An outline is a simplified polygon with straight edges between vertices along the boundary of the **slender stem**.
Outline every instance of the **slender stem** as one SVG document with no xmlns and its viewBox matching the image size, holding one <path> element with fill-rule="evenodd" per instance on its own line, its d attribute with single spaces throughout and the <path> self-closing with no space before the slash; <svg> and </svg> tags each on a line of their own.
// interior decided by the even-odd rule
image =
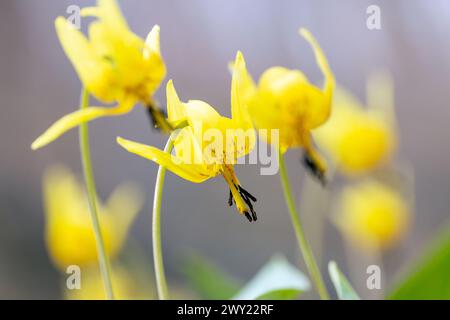
<svg viewBox="0 0 450 320">
<path fill-rule="evenodd" d="M 311 278 L 314 283 L 318 293 L 322 300 L 328 300 L 329 296 L 313 254 L 305 235 L 304 231 L 300 222 L 300 218 L 295 205 L 291 190 L 285 165 L 282 153 L 279 151 L 280 176 L 286 202 L 291 218 L 300 250 L 303 256 Z"/>
<path fill-rule="evenodd" d="M 87 191 L 89 207 L 93 226 L 97 250 L 99 266 L 103 281 L 107 299 L 112 300 L 114 297 L 111 280 L 110 270 L 108 258 L 106 254 L 105 247 L 101 231 L 100 223 L 96 203 L 97 199 L 97 195 L 90 154 L 89 135 L 87 123 L 80 124 L 79 133 L 81 157 Z M 89 92 L 83 87 L 80 100 L 80 109 L 88 108 L 89 96 Z"/>
<path fill-rule="evenodd" d="M 326 213 L 330 211 L 331 190 L 336 170 L 335 166 L 329 165 L 327 169 L 326 181 L 327 187 L 324 188 L 322 184 L 318 182 L 316 178 L 310 175 L 304 180 L 301 193 L 305 199 L 300 204 L 299 210 L 302 211 L 302 204 L 304 209 L 302 214 L 306 217 L 303 221 L 303 225 L 306 230 L 309 227 L 313 228 L 311 235 L 309 239 L 312 244 L 312 249 L 315 253 L 316 261 L 320 266 L 323 255 L 324 236 L 325 224 L 327 218 Z"/>
<path fill-rule="evenodd" d="M 169 297 L 167 284 L 164 269 L 161 239 L 161 208 L 163 185 L 164 187 L 165 174 L 166 168 L 160 165 L 158 171 L 155 186 L 153 207 L 152 224 L 153 253 L 156 280 L 158 296 L 160 300 L 167 300 Z M 164 150 L 166 153 L 171 153 L 173 146 L 173 140 L 170 136 Z"/>
</svg>

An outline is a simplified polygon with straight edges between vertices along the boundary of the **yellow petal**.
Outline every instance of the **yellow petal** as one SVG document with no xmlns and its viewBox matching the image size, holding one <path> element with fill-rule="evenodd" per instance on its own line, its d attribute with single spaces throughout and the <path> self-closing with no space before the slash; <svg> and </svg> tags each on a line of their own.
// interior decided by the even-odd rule
<svg viewBox="0 0 450 320">
<path fill-rule="evenodd" d="M 280 135 L 280 141 L 284 141 L 291 146 L 301 146 L 301 139 L 302 131 L 307 131 L 323 123 L 328 116 L 330 108 L 330 104 L 324 101 L 324 93 L 317 87 L 309 83 L 305 75 L 300 70 L 292 70 L 282 67 L 273 67 L 266 70 L 262 75 L 259 82 L 259 89 L 257 97 L 251 107 L 251 112 L 260 124 L 267 122 L 263 128 L 277 128 L 281 130 Z"/>
<path fill-rule="evenodd" d="M 122 14 L 119 6 L 116 0 L 98 0 L 98 4 L 97 6 L 99 13 L 99 17 L 106 23 L 111 27 L 113 27 L 117 29 L 128 30 L 128 25 L 125 19 Z"/>
<path fill-rule="evenodd" d="M 246 155 L 253 149 L 256 141 L 256 136 L 254 130 L 253 123 L 249 113 L 248 106 L 249 103 L 256 93 L 256 87 L 253 80 L 247 71 L 245 61 L 242 53 L 238 50 L 236 57 L 233 72 L 231 90 L 231 113 L 235 129 L 244 130 L 243 136 L 239 137 L 234 141 L 237 151 L 236 157 L 240 157 Z"/>
<path fill-rule="evenodd" d="M 155 25 L 150 32 L 147 37 L 145 43 L 143 51 L 143 56 L 144 60 L 148 66 L 149 71 L 150 75 L 149 76 L 151 84 L 149 84 L 149 90 L 152 94 L 157 89 L 162 81 L 166 75 L 166 68 L 160 49 L 160 27 L 157 25 Z"/>
<path fill-rule="evenodd" d="M 258 85 L 258 93 L 248 107 L 257 127 L 264 130 L 259 131 L 261 138 L 271 144 L 276 143 L 270 138 L 273 132 L 272 129 L 278 130 L 280 147 L 284 150 L 288 147 L 296 145 L 295 141 L 299 135 L 299 131 L 303 128 L 303 123 L 294 120 L 302 117 L 297 114 L 304 114 L 311 109 L 297 102 L 299 97 L 305 95 L 303 88 L 303 84 L 308 84 L 307 79 L 302 72 L 281 67 L 271 67 L 264 72 L 260 78 Z"/>
<path fill-rule="evenodd" d="M 106 102 L 111 102 L 112 98 L 111 95 L 107 95 L 107 87 L 109 83 L 107 80 L 110 76 L 111 68 L 105 59 L 98 55 L 85 36 L 63 17 L 58 17 L 55 21 L 55 28 L 63 49 L 71 62 L 82 82 L 94 95 L 99 96 Z"/>
<path fill-rule="evenodd" d="M 168 113 L 168 117 L 169 121 L 177 122 L 185 118 L 186 118 L 186 113 L 184 104 L 181 102 L 175 89 L 172 80 L 169 80 L 166 86 L 167 107 Z"/>
<path fill-rule="evenodd" d="M 309 82 L 308 81 L 305 75 L 301 71 L 297 70 L 291 70 L 284 67 L 277 66 L 267 69 L 261 76 L 259 82 L 259 86 L 260 90 L 273 92 L 277 96 L 283 96 L 285 93 L 286 87 L 297 87 L 301 84 Z"/>
<path fill-rule="evenodd" d="M 145 44 L 144 53 L 144 57 L 145 59 L 149 59 L 152 53 L 153 54 L 160 55 L 160 27 L 156 24 L 149 33 L 146 39 Z"/>
<path fill-rule="evenodd" d="M 246 64 L 242 53 L 238 51 L 236 56 L 235 63 L 233 69 L 232 83 L 231 98 L 231 109 L 232 119 L 238 122 L 244 128 L 252 128 L 253 126 L 249 115 L 247 109 L 247 104 L 248 102 L 256 92 L 256 88 L 253 80 L 248 73 L 246 68 Z"/>
<path fill-rule="evenodd" d="M 212 141 L 207 137 L 211 135 L 213 140 L 219 133 L 222 137 L 226 137 L 226 129 L 230 127 L 230 119 L 221 116 L 212 106 L 205 102 L 200 100 L 190 100 L 185 104 L 186 116 L 190 124 L 190 130 L 192 130 L 192 136 L 194 139 L 192 146 L 194 154 L 194 158 L 198 161 L 199 156 L 197 155 L 200 151 L 201 160 L 202 162 L 206 161 L 204 151 L 209 147 Z M 212 159 L 208 159 L 208 163 Z"/>
<path fill-rule="evenodd" d="M 215 108 L 203 101 L 199 100 L 189 100 L 185 105 L 186 116 L 190 123 L 195 125 L 195 122 L 203 124 L 203 131 L 211 128 L 222 130 L 221 123 L 222 125 L 221 115 L 217 112 Z"/>
<path fill-rule="evenodd" d="M 54 165 L 46 170 L 43 179 L 44 205 L 48 221 L 56 219 L 63 214 L 70 215 L 73 213 L 84 209 L 87 204 L 84 200 L 84 194 L 72 172 L 66 167 L 62 165 Z"/>
<path fill-rule="evenodd" d="M 87 7 L 81 8 L 80 13 L 81 16 L 84 17 L 99 17 L 100 14 L 99 9 L 99 8 L 95 6 L 90 6 L 92 7 Z"/>
<path fill-rule="evenodd" d="M 124 114 L 130 112 L 133 107 L 134 102 L 130 100 L 113 108 L 91 107 L 80 110 L 78 110 L 63 117 L 57 121 L 40 136 L 32 143 L 31 148 L 34 150 L 38 149 L 46 145 L 55 140 L 67 131 L 79 125 L 84 122 L 87 122 L 100 117 L 109 116 L 114 116 Z"/>
<path fill-rule="evenodd" d="M 328 96 L 329 101 L 331 103 L 333 88 L 334 90 L 334 84 L 335 82 L 333 74 L 329 66 L 327 59 L 320 46 L 316 40 L 308 30 L 302 27 L 299 31 L 300 35 L 304 37 L 306 41 L 308 41 L 313 48 L 317 63 L 319 67 L 324 75 L 325 79 L 324 91 Z"/>
<path fill-rule="evenodd" d="M 128 151 L 155 162 L 184 179 L 195 183 L 199 183 L 203 182 L 211 177 L 209 173 L 203 165 L 191 164 L 184 164 L 181 160 L 174 156 L 154 147 L 131 141 L 118 137 L 117 138 L 118 144 Z"/>
<path fill-rule="evenodd" d="M 56 166 L 46 170 L 44 177 L 44 181 L 43 185 L 45 210 L 46 214 L 46 225 L 45 232 L 47 248 L 52 261 L 64 272 L 68 265 L 76 264 L 82 266 L 94 263 L 97 259 L 97 254 L 94 234 L 92 228 L 92 223 L 90 218 L 88 204 L 85 193 L 82 186 L 71 171 L 62 166 Z M 115 255 L 119 249 L 115 229 L 109 214 L 105 214 L 104 208 L 99 198 L 97 203 L 104 241 L 107 254 L 111 257 Z"/>
<path fill-rule="evenodd" d="M 175 140 L 174 145 L 177 157 L 181 158 L 187 163 L 203 163 L 201 146 L 200 146 L 195 137 L 192 125 L 187 116 L 185 104 L 181 102 L 174 87 L 172 80 L 169 80 L 166 87 L 168 118 L 171 123 L 178 123 L 182 121 L 188 121 L 189 126 L 182 128 Z"/>
<path fill-rule="evenodd" d="M 364 108 L 358 100 L 350 94 L 339 88 L 335 95 L 332 114 L 329 120 L 321 127 L 314 132 L 314 137 L 321 148 L 329 154 L 340 170 L 347 174 L 354 174 L 367 172 L 385 163 L 392 155 L 396 145 L 396 141 L 395 132 L 383 118 L 369 109 Z"/>
</svg>

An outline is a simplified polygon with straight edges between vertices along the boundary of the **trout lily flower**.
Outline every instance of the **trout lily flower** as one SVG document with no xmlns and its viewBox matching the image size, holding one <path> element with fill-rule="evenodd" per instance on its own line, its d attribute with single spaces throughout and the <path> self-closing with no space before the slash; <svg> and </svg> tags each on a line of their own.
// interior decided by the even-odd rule
<svg viewBox="0 0 450 320">
<path fill-rule="evenodd" d="M 64 272 L 69 265 L 75 265 L 84 266 L 94 264 L 97 260 L 96 244 L 90 216 L 87 198 L 81 185 L 73 174 L 66 168 L 62 166 L 50 167 L 44 176 L 43 184 L 46 219 L 45 237 L 49 254 L 55 265 Z M 143 205 L 143 196 L 139 189 L 130 184 L 125 184 L 118 187 L 111 195 L 105 204 L 98 203 L 103 236 L 107 253 L 111 257 L 116 256 L 123 246 L 132 223 Z"/>
<path fill-rule="evenodd" d="M 340 170 L 345 174 L 351 175 L 368 172 L 391 159 L 397 143 L 396 131 L 394 118 L 393 93 L 392 81 L 388 75 L 383 73 L 378 73 L 370 76 L 367 86 L 367 99 L 368 107 L 364 107 L 354 96 L 340 88 L 336 91 L 332 114 L 329 121 L 315 132 L 314 136 L 320 148 L 325 151 Z"/>
<path fill-rule="evenodd" d="M 408 229 L 410 218 L 410 214 L 409 207 L 398 190 L 374 180 L 367 180 L 361 182 L 354 186 L 346 187 L 343 191 L 340 198 L 340 209 L 335 218 L 335 222 L 338 227 L 350 242 L 363 249 L 370 250 L 379 250 L 388 248 L 397 243 L 405 234 Z"/>
<path fill-rule="evenodd" d="M 89 37 L 85 36 L 69 21 L 63 17 L 59 17 L 54 21 L 58 37 L 65 52 L 76 71 L 82 83 L 93 96 L 103 103 L 115 103 L 114 107 L 91 107 L 68 114 L 56 122 L 31 144 L 33 150 L 40 148 L 56 139 L 64 133 L 82 123 L 101 117 L 122 115 L 131 111 L 137 102 L 144 103 L 155 125 L 166 133 L 171 129 L 162 112 L 156 108 L 152 95 L 158 88 L 166 74 L 166 69 L 160 52 L 159 35 L 160 31 L 159 26 L 154 26 L 145 41 L 130 31 L 128 26 L 115 0 L 99 0 L 97 6 L 83 8 L 80 13 L 84 16 L 91 16 L 97 19 L 89 25 Z"/>
<path fill-rule="evenodd" d="M 239 75 L 245 67 L 245 62 L 242 54 L 238 52 L 235 60 L 231 94 L 231 108 L 232 118 L 223 117 L 211 106 L 203 101 L 191 100 L 186 103 L 181 102 L 171 81 L 168 82 L 166 91 L 167 95 L 168 117 L 169 121 L 175 123 L 185 120 L 189 124 L 178 131 L 174 140 L 175 156 L 154 147 L 141 144 L 118 137 L 117 142 L 128 151 L 153 161 L 166 168 L 182 178 L 195 183 L 200 183 L 221 174 L 230 188 L 229 206 L 235 204 L 240 214 L 244 215 L 250 221 L 257 221 L 257 216 L 252 203 L 257 199 L 244 189 L 235 174 L 233 165 L 237 162 L 237 159 L 250 153 L 254 146 L 256 137 L 252 122 L 242 101 L 240 94 L 240 87 L 243 83 Z"/>
<path fill-rule="evenodd" d="M 279 130 L 279 148 L 283 153 L 290 148 L 304 147 L 305 151 L 305 162 L 315 175 L 323 179 L 326 165 L 313 147 L 311 136 L 311 130 L 323 125 L 330 115 L 334 85 L 334 78 L 322 49 L 310 32 L 302 28 L 299 32 L 310 44 L 314 51 L 317 63 L 325 78 L 325 82 L 322 89 L 310 83 L 305 75 L 300 70 L 292 70 L 278 66 L 267 69 L 261 76 L 257 86 L 244 68 L 241 78 L 247 83 L 242 87 L 242 95 L 247 103 L 249 112 L 256 126 L 260 129 Z M 267 142 L 272 143 L 270 134 L 265 135 L 261 130 L 262 136 Z"/>
</svg>

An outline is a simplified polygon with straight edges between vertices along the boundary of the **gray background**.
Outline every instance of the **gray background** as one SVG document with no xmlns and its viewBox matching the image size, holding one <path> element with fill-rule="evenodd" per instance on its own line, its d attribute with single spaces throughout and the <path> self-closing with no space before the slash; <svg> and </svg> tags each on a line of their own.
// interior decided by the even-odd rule
<svg viewBox="0 0 450 320">
<path fill-rule="evenodd" d="M 257 77 L 267 66 L 278 65 L 303 69 L 314 83 L 322 80 L 310 48 L 297 34 L 298 27 L 305 26 L 316 36 L 326 53 L 339 82 L 363 99 L 366 76 L 374 69 L 386 67 L 392 71 L 396 85 L 396 104 L 399 120 L 401 143 L 398 158 L 414 166 L 416 182 L 416 207 L 414 228 L 401 248 L 387 254 L 385 262 L 386 271 L 390 280 L 418 252 L 448 217 L 450 178 L 449 120 L 450 80 L 450 2 L 446 1 L 218 1 L 145 1 L 130 0 L 121 2 L 122 9 L 132 29 L 144 38 L 154 23 L 161 25 L 161 47 L 168 69 L 168 79 L 173 78 L 181 99 L 197 98 L 207 101 L 229 116 L 230 76 L 226 68 L 238 49 L 244 52 L 250 72 Z M 94 1 L 51 1 L 1 0 L 0 5 L 0 151 L 0 298 L 59 298 L 60 277 L 48 260 L 43 241 L 43 214 L 41 196 L 41 175 L 48 165 L 62 161 L 78 173 L 81 169 L 76 131 L 72 131 L 42 150 L 31 152 L 29 144 L 55 120 L 76 108 L 80 89 L 80 82 L 56 39 L 53 23 L 55 16 L 62 15 L 70 4 L 90 4 Z M 163 207 L 163 241 L 166 264 L 171 281 L 182 281 L 178 271 L 183 253 L 193 247 L 236 275 L 246 280 L 275 252 L 284 252 L 292 262 L 297 260 L 295 240 L 280 190 L 278 176 L 260 176 L 256 166 L 237 169 L 241 182 L 259 198 L 257 209 L 260 219 L 257 224 L 249 224 L 226 205 L 228 191 L 221 177 L 197 186 L 169 174 L 166 183 Z M 124 152 L 114 141 L 117 135 L 163 147 L 164 137 L 150 130 L 144 110 L 138 106 L 131 114 L 118 118 L 97 120 L 91 127 L 93 162 L 100 195 L 105 198 L 121 181 L 132 179 L 140 183 L 148 195 L 146 206 L 133 229 L 133 236 L 151 258 L 150 218 L 151 198 L 157 168 L 154 164 Z M 335 259 L 348 271 L 343 245 L 335 228 L 327 225 L 324 261 Z M 287 158 L 294 188 L 299 191 L 305 178 L 303 169 L 298 163 L 299 151 L 291 151 Z M 371 3 L 381 6 L 382 28 L 379 32 L 366 29 L 366 9 Z M 364 274 L 364 267 L 356 267 L 355 278 Z M 158 99 L 165 103 L 164 90 L 159 90 Z M 361 295 L 369 297 L 371 293 L 362 291 Z M 314 233 L 314 225 L 307 232 Z M 88 24 L 82 19 L 83 29 Z"/>
</svg>

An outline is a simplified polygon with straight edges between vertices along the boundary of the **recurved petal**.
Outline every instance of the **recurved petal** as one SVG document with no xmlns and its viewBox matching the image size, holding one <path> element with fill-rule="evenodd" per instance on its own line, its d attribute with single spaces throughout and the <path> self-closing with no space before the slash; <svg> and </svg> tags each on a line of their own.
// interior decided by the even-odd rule
<svg viewBox="0 0 450 320">
<path fill-rule="evenodd" d="M 184 104 L 181 102 L 175 89 L 173 83 L 172 79 L 170 80 L 169 80 L 166 86 L 166 93 L 167 103 L 168 117 L 169 121 L 177 122 L 185 118 L 186 118 L 186 112 Z"/>
<path fill-rule="evenodd" d="M 152 29 L 147 36 L 145 43 L 144 54 L 144 58 L 147 59 L 153 54 L 160 55 L 160 27 L 156 24 Z"/>
<path fill-rule="evenodd" d="M 131 153 L 133 153 L 149 160 L 153 161 L 162 166 L 184 179 L 195 183 L 199 183 L 203 182 L 211 177 L 210 173 L 206 170 L 204 165 L 196 164 L 185 164 L 178 158 L 157 148 L 117 137 L 118 144 Z"/>
<path fill-rule="evenodd" d="M 324 92 L 327 95 L 327 99 L 331 105 L 332 95 L 334 88 L 335 83 L 334 76 L 329 66 L 328 62 L 324 53 L 320 46 L 316 40 L 310 32 L 306 28 L 301 28 L 299 31 L 300 35 L 304 37 L 307 42 L 312 46 L 316 59 L 318 65 L 325 77 Z"/>
<path fill-rule="evenodd" d="M 99 10 L 99 17 L 106 23 L 112 27 L 124 29 L 128 29 L 128 25 L 125 19 L 122 14 L 119 6 L 116 0 L 98 0 L 98 4 L 97 6 Z"/>
<path fill-rule="evenodd" d="M 251 119 L 248 113 L 247 106 L 248 101 L 253 97 L 256 91 L 256 88 L 253 80 L 246 69 L 246 64 L 242 53 L 238 50 L 233 68 L 231 96 L 231 107 L 232 119 L 244 128 L 251 128 L 253 127 Z"/>
<path fill-rule="evenodd" d="M 65 116 L 58 120 L 31 144 L 31 148 L 34 150 L 38 149 L 52 142 L 69 130 L 79 125 L 84 122 L 87 122 L 100 117 L 109 116 L 115 116 L 127 113 L 133 108 L 134 102 L 130 100 L 112 108 L 92 107 L 76 111 Z"/>
<path fill-rule="evenodd" d="M 155 25 L 150 32 L 147 37 L 144 45 L 143 52 L 143 58 L 146 63 L 148 70 L 149 76 L 153 83 L 153 84 L 149 86 L 149 90 L 154 93 L 160 85 L 162 81 L 165 77 L 167 72 L 164 60 L 161 54 L 160 47 L 160 27 L 157 25 Z"/>
</svg>

